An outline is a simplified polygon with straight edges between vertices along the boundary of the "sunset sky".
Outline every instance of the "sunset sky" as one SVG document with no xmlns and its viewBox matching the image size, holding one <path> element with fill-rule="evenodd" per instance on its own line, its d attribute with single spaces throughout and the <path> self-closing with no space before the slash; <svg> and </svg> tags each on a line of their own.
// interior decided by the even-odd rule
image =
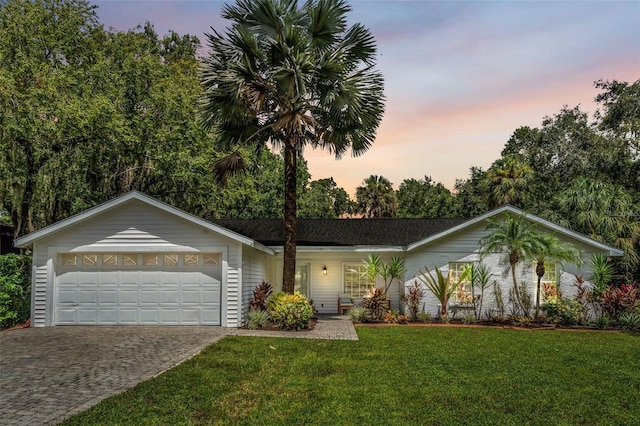
<svg viewBox="0 0 640 426">
<path fill-rule="evenodd" d="M 396 190 L 403 179 L 429 177 L 452 189 L 456 178 L 467 178 L 471 166 L 487 167 L 497 158 L 510 135 L 520 126 L 539 126 L 544 116 L 556 114 L 564 105 L 577 106 L 592 114 L 596 107 L 592 99 L 599 93 L 592 85 L 598 79 L 632 81 L 640 79 L 640 1 L 389 1 L 351 0 L 350 22 L 359 22 L 371 29 L 378 44 L 379 56 L 378 68 L 384 74 L 386 103 L 385 114 L 374 145 L 364 156 L 354 158 L 347 156 L 337 162 L 328 152 L 307 150 L 305 154 L 313 179 L 332 177 L 353 196 L 356 188 L 370 174 L 383 175 L 392 181 Z M 198 36 L 204 44 L 211 26 L 222 33 L 229 23 L 220 18 L 221 1 L 112 1 L 96 1 L 101 22 L 116 30 L 127 30 L 149 20 L 161 36 L 171 30 Z"/>
</svg>

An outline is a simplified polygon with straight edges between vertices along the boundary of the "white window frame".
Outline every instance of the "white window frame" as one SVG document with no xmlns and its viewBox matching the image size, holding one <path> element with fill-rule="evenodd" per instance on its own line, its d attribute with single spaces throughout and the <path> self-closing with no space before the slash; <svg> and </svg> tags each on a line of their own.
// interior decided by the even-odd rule
<svg viewBox="0 0 640 426">
<path fill-rule="evenodd" d="M 452 301 L 459 303 L 473 303 L 472 277 L 469 276 L 459 284 L 452 296 Z M 449 271 L 448 276 L 449 282 L 452 286 L 457 282 L 460 276 L 464 273 L 465 269 L 475 264 L 473 262 L 453 261 L 449 263 Z"/>
<path fill-rule="evenodd" d="M 540 302 L 543 303 L 551 302 L 555 303 L 557 301 L 558 293 L 558 280 L 559 276 L 558 267 L 558 262 L 554 261 L 545 261 L 545 274 L 542 278 L 540 288 Z M 533 281 L 535 292 L 535 297 L 537 297 L 537 287 L 538 277 L 536 273 L 537 262 L 535 260 L 532 265 L 533 273 Z"/>
<path fill-rule="evenodd" d="M 353 298 L 362 298 L 367 292 L 371 285 L 363 274 L 366 269 L 366 265 L 361 262 L 342 262 L 342 285 L 343 293 L 349 294 Z M 349 278 L 357 276 L 357 292 L 354 292 L 354 284 L 351 284 L 348 289 L 347 276 L 349 273 Z M 351 282 L 355 283 L 356 279 Z"/>
</svg>

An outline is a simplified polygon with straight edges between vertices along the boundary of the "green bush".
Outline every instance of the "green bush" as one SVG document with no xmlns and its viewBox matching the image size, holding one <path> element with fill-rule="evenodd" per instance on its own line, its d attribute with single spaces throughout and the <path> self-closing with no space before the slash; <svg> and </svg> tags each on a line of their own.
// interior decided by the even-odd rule
<svg viewBox="0 0 640 426">
<path fill-rule="evenodd" d="M 620 328 L 632 331 L 640 331 L 640 314 L 633 312 L 625 312 L 620 315 L 618 320 L 618 324 Z"/>
<path fill-rule="evenodd" d="M 30 257 L 14 254 L 0 255 L 0 329 L 8 328 L 25 322 L 30 318 L 30 314 L 31 276 L 30 278 L 31 261 Z"/>
<path fill-rule="evenodd" d="M 367 308 L 361 307 L 352 307 L 352 308 L 348 310 L 347 314 L 353 323 L 362 323 L 367 321 L 369 312 Z"/>
<path fill-rule="evenodd" d="M 585 315 L 585 307 L 576 300 L 564 298 L 560 298 L 555 302 L 546 303 L 541 307 L 547 318 L 547 320 L 553 323 L 559 323 L 565 325 L 570 325 L 579 324 L 583 322 Z"/>
<path fill-rule="evenodd" d="M 254 330 L 258 328 L 262 328 L 269 319 L 269 315 L 267 311 L 257 310 L 252 310 L 248 312 L 247 317 L 248 322 L 247 327 L 252 330 Z"/>
<path fill-rule="evenodd" d="M 417 321 L 424 323 L 428 323 L 431 322 L 432 318 L 432 315 L 428 312 L 423 311 L 417 314 Z"/>
<path fill-rule="evenodd" d="M 270 296 L 267 302 L 267 307 L 271 320 L 282 328 L 288 330 L 298 330 L 308 328 L 308 324 L 313 315 L 313 309 L 310 303 L 306 297 L 297 291 L 293 294 L 281 292 L 276 293 Z"/>
</svg>

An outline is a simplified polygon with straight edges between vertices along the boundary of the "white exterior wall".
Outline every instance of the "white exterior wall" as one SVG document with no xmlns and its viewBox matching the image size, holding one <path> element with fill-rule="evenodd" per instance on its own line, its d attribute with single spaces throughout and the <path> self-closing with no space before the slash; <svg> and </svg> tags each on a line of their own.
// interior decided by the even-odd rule
<svg viewBox="0 0 640 426">
<path fill-rule="evenodd" d="M 240 323 L 242 326 L 246 313 L 248 312 L 253 295 L 253 290 L 264 280 L 269 280 L 267 254 L 251 247 L 243 246 L 242 253 L 243 270 L 242 279 L 242 303 Z"/>
<path fill-rule="evenodd" d="M 427 266 L 434 276 L 436 267 L 446 275 L 449 270 L 449 262 L 472 262 L 476 263 L 480 262 L 479 247 L 479 241 L 487 234 L 486 224 L 480 223 L 474 226 L 413 251 L 407 254 L 406 265 L 405 286 L 411 285 L 417 279 Z M 586 279 L 590 273 L 588 262 L 592 255 L 598 251 L 592 247 L 562 236 L 555 234 L 561 241 L 573 244 L 582 254 L 583 264 L 579 266 L 568 264 L 558 265 L 559 288 L 564 297 L 574 297 L 576 292 L 575 281 L 575 274 L 580 275 Z M 510 267 L 500 262 L 504 255 L 497 253 L 485 257 L 481 262 L 489 267 L 492 272 L 491 282 L 496 281 L 501 289 L 506 315 L 510 314 L 508 299 L 510 290 L 513 286 Z M 523 281 L 527 283 L 527 288 L 534 304 L 537 279 L 532 261 L 528 260 L 519 262 L 516 268 L 516 276 L 519 284 Z M 423 299 L 422 305 L 425 311 L 435 316 L 438 312 L 439 303 L 433 294 L 425 288 L 426 295 Z M 495 307 L 495 295 L 491 284 L 484 294 L 483 314 Z"/>
<path fill-rule="evenodd" d="M 315 307 L 319 313 L 335 314 L 338 310 L 338 294 L 344 292 L 342 271 L 344 263 L 355 264 L 360 264 L 368 257 L 369 251 L 355 252 L 303 252 L 298 252 L 296 262 L 300 263 L 305 262 L 310 263 L 310 297 L 313 301 Z M 278 253 L 272 261 L 269 279 L 276 292 L 282 289 L 282 253 Z M 399 308 L 399 295 L 398 284 L 395 280 L 388 291 L 391 302 L 391 306 L 394 310 Z M 392 256 L 402 256 L 403 253 L 377 253 L 383 262 L 389 262 Z M 376 282 L 376 287 L 383 287 L 384 281 L 379 277 Z M 323 266 L 327 266 L 327 275 L 322 274 Z M 361 301 L 357 299 L 353 302 L 357 304 Z"/>
<path fill-rule="evenodd" d="M 32 326 L 39 327 L 52 325 L 55 270 L 55 260 L 59 252 L 88 251 L 102 252 L 117 251 L 137 252 L 164 251 L 180 252 L 199 251 L 213 251 L 222 253 L 221 322 L 223 326 L 236 327 L 239 323 L 239 312 L 240 300 L 239 295 L 242 272 L 242 243 L 201 227 L 142 202 L 132 200 L 111 210 L 44 238 L 34 243 L 32 290 L 33 294 L 32 311 Z"/>
</svg>

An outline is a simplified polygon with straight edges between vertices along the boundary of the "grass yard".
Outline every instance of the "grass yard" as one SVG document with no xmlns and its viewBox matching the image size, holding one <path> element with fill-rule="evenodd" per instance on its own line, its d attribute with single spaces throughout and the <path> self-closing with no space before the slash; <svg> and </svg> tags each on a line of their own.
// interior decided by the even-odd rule
<svg viewBox="0 0 640 426">
<path fill-rule="evenodd" d="M 68 420 L 65 425 L 108 424 L 293 424 L 452 425 L 456 424 L 517 425 L 585 424 L 640 425 L 640 335 L 595 332 L 527 331 L 487 328 L 381 327 L 377 328 L 358 328 L 359 341 L 323 341 L 299 339 L 228 337 L 204 350 L 202 354 L 156 378 L 145 382 L 126 392 L 106 400 L 89 410 Z"/>
</svg>

